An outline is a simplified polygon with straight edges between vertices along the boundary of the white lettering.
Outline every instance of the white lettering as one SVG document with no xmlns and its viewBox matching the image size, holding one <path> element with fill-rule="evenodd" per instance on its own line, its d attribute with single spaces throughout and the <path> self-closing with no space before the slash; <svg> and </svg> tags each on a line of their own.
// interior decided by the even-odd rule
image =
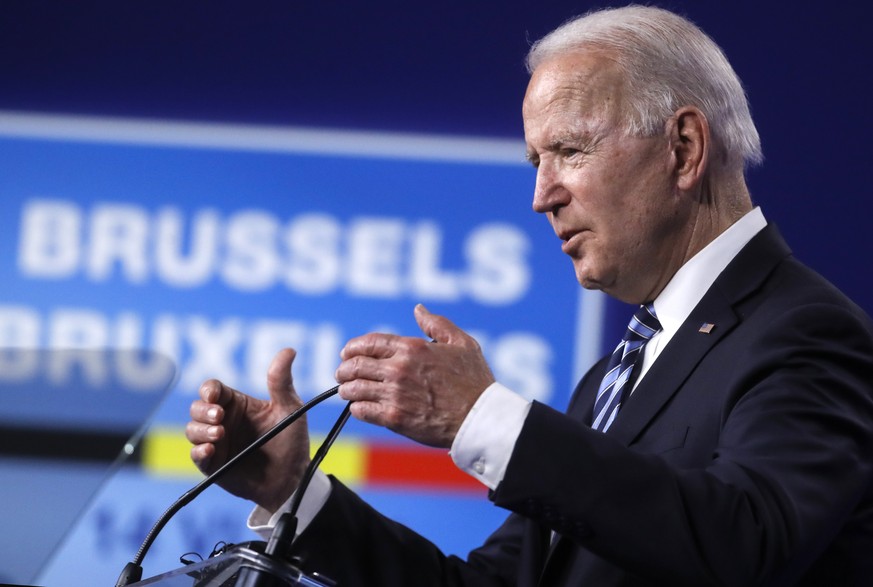
<svg viewBox="0 0 873 587">
<path fill-rule="evenodd" d="M 54 312 L 50 321 L 51 327 L 48 334 L 48 343 L 50 348 L 59 349 L 102 349 L 107 347 L 109 342 L 109 335 L 107 321 L 104 315 L 94 310 L 60 309 Z"/>
<path fill-rule="evenodd" d="M 289 252 L 288 267 L 285 276 L 285 283 L 292 290 L 307 294 L 322 294 L 338 288 L 341 275 L 340 251 L 341 227 L 335 219 L 325 214 L 307 214 L 298 217 L 291 221 L 284 233 L 285 243 Z"/>
<path fill-rule="evenodd" d="M 209 319 L 203 316 L 176 316 L 161 314 L 150 320 L 133 312 L 123 312 L 113 317 L 88 309 L 64 309 L 43 317 L 31 307 L 0 306 L 0 331 L 8 342 L 25 342 L 28 348 L 17 347 L 0 351 L 1 378 L 13 382 L 15 373 L 22 377 L 33 376 L 36 368 L 44 368 L 55 383 L 76 379 L 72 376 L 78 372 L 95 385 L 104 385 L 111 372 L 130 389 L 146 392 L 166 384 L 172 377 L 172 361 L 176 361 L 180 371 L 178 391 L 186 395 L 196 395 L 200 385 L 205 379 L 216 378 L 231 386 L 242 385 L 245 392 L 266 395 L 266 371 L 275 353 L 283 347 L 292 347 L 299 351 L 293 367 L 295 385 L 304 400 L 332 387 L 340 349 L 348 336 L 338 324 L 327 322 L 308 324 L 302 321 L 261 319 L 249 322 L 239 318 Z M 553 351 L 547 340 L 532 332 L 516 331 L 497 336 L 469 331 L 480 343 L 497 379 L 528 399 L 549 402 L 554 396 Z M 37 367 L 38 352 L 28 356 L 17 351 L 46 348 L 62 351 L 47 367 Z M 373 331 L 397 332 L 395 325 L 387 324 Z M 106 354 L 93 351 L 113 349 L 113 361 L 106 361 Z"/>
<path fill-rule="evenodd" d="M 24 206 L 18 255 L 19 265 L 25 275 L 47 279 L 61 279 L 82 276 L 101 283 L 119 277 L 137 285 L 154 279 L 167 286 L 187 289 L 206 286 L 216 278 L 225 285 L 241 292 L 260 292 L 279 285 L 301 295 L 343 294 L 363 298 L 394 299 L 409 298 L 415 301 L 462 302 L 465 298 L 484 305 L 509 305 L 526 296 L 533 280 L 528 260 L 530 241 L 521 229 L 501 222 L 476 226 L 450 250 L 463 252 L 461 258 L 447 254 L 442 227 L 435 221 L 414 222 L 392 217 L 357 217 L 342 223 L 330 214 L 305 213 L 282 223 L 275 214 L 257 210 L 241 210 L 223 220 L 217 210 L 206 207 L 187 216 L 177 207 L 164 207 L 153 213 L 133 205 L 104 203 L 85 211 L 73 203 L 54 200 L 36 200 Z"/>
<path fill-rule="evenodd" d="M 514 303 L 524 296 L 529 288 L 531 276 L 526 259 L 530 245 L 525 234 L 511 225 L 494 223 L 478 227 L 471 235 L 466 244 L 465 251 L 470 266 L 468 281 L 469 292 L 472 298 L 484 304 L 500 305 Z"/>
<path fill-rule="evenodd" d="M 276 236 L 278 231 L 278 222 L 274 217 L 264 212 L 250 211 L 232 215 L 227 224 L 227 257 L 221 273 L 228 284 L 243 291 L 256 291 L 265 289 L 273 285 L 277 276 L 279 261 L 275 245 Z"/>
<path fill-rule="evenodd" d="M 73 276 L 80 261 L 80 234 L 82 221 L 80 208 L 71 202 L 39 199 L 27 202 L 23 209 L 18 254 L 18 267 L 26 275 L 34 277 L 58 279 Z"/>
<path fill-rule="evenodd" d="M 551 374 L 553 358 L 551 349 L 547 342 L 537 335 L 526 333 L 509 333 L 497 339 L 492 345 L 490 357 L 496 377 L 508 387 L 528 399 L 547 403 L 552 399 L 554 384 Z"/>
<path fill-rule="evenodd" d="M 58 384 L 71 379 L 73 370 L 80 370 L 85 381 L 94 386 L 104 386 L 109 376 L 106 363 L 95 350 L 107 349 L 109 342 L 108 324 L 105 316 L 95 311 L 72 309 L 62 309 L 53 313 L 49 328 L 49 347 L 57 350 L 50 361 L 47 374 L 49 381 Z"/>
<path fill-rule="evenodd" d="M 251 389 L 266 389 L 266 374 L 269 366 L 275 354 L 282 348 L 289 347 L 300 350 L 304 344 L 306 332 L 305 327 L 301 322 L 260 320 L 254 323 L 249 331 L 247 339 L 248 343 L 246 354 L 246 379 Z M 295 365 L 295 373 L 297 369 Z"/>
<path fill-rule="evenodd" d="M 188 339 L 191 344 L 191 356 L 189 362 L 183 368 L 180 384 L 185 387 L 197 389 L 202 382 L 209 378 L 216 378 L 228 385 L 235 386 L 239 384 L 236 364 L 235 353 L 242 340 L 242 323 L 239 319 L 227 318 L 215 325 L 210 324 L 205 318 L 195 316 L 190 319 L 188 326 Z"/>
<path fill-rule="evenodd" d="M 349 229 L 347 276 L 349 280 L 349 290 L 355 295 L 394 298 L 400 295 L 402 286 L 401 273 L 402 254 L 401 250 L 404 243 L 404 225 L 401 220 L 391 219 L 365 218 L 353 222 Z"/>
<path fill-rule="evenodd" d="M 25 306 L 2 306 L 0 310 L 0 347 L 38 348 L 40 341 L 40 320 L 37 312 Z"/>
<path fill-rule="evenodd" d="M 345 341 L 339 328 L 329 324 L 320 324 L 314 329 L 309 348 L 311 355 L 311 366 L 309 376 L 309 387 L 313 394 L 326 390 L 336 385 L 335 372 L 339 362 L 340 351 Z"/>
<path fill-rule="evenodd" d="M 34 350 L 39 347 L 40 339 L 40 318 L 37 312 L 29 308 L 20 306 L 0 307 L 0 378 L 6 381 L 20 381 L 25 380 L 34 374 L 38 363 L 38 353 Z"/>
<path fill-rule="evenodd" d="M 143 318 L 139 315 L 132 312 L 123 312 L 117 317 L 113 344 L 116 348 L 135 350 L 150 349 L 164 356 L 171 357 L 177 357 L 181 356 L 180 326 L 177 319 L 170 315 L 164 314 L 158 315 L 150 324 L 151 336 L 147 337 L 147 329 Z"/>
<path fill-rule="evenodd" d="M 86 272 L 89 278 L 96 281 L 106 281 L 111 276 L 115 263 L 119 264 L 125 278 L 132 283 L 143 283 L 148 279 L 147 242 L 149 231 L 149 221 L 143 209 L 130 205 L 104 204 L 96 207 L 92 215 L 90 231 L 91 239 Z"/>
<path fill-rule="evenodd" d="M 169 357 L 174 355 L 165 355 L 159 352 L 144 350 L 148 348 L 158 348 L 154 343 L 151 347 L 145 343 L 145 328 L 141 317 L 131 312 L 124 312 L 117 317 L 115 332 L 115 346 L 121 350 L 116 353 L 117 370 L 119 380 L 127 389 L 143 391 L 152 391 L 164 385 L 172 380 L 175 367 L 174 363 Z M 160 328 L 161 322 L 155 322 L 155 329 Z M 158 339 L 157 335 L 153 338 Z"/>
<path fill-rule="evenodd" d="M 426 222 L 418 225 L 412 235 L 410 258 L 410 274 L 411 288 L 415 296 L 432 300 L 447 301 L 457 301 L 460 297 L 460 289 L 457 276 L 450 272 L 440 270 L 440 256 L 442 249 L 442 234 L 436 224 L 431 222 Z"/>
<path fill-rule="evenodd" d="M 194 287 L 205 284 L 210 278 L 217 260 L 220 224 L 218 213 L 212 209 L 201 210 L 195 214 L 190 239 L 190 251 L 186 257 L 184 251 L 184 222 L 181 212 L 174 208 L 165 208 L 159 212 L 156 220 L 155 251 L 156 258 L 155 269 L 157 276 L 170 285 L 180 287 Z"/>
</svg>

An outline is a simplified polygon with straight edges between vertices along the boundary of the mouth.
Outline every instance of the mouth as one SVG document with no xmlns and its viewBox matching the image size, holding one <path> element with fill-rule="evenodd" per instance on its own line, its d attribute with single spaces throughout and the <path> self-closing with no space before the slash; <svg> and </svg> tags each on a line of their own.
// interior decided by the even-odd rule
<svg viewBox="0 0 873 587">
<path fill-rule="evenodd" d="M 585 231 L 569 230 L 561 230 L 556 233 L 558 237 L 562 242 L 561 248 L 564 253 L 571 254 L 571 250 L 575 248 L 575 244 L 579 236 Z"/>
</svg>

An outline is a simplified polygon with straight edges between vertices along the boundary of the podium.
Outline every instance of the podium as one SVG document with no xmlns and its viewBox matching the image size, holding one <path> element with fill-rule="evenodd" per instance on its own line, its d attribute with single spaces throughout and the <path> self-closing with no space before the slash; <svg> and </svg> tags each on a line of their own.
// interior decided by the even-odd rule
<svg viewBox="0 0 873 587">
<path fill-rule="evenodd" d="M 280 561 L 263 553 L 264 542 L 252 542 L 246 544 L 234 546 L 224 553 L 201 562 L 192 564 L 131 584 L 130 587 L 311 587 L 331 587 L 335 584 L 322 576 L 306 576 L 289 562 Z"/>
</svg>

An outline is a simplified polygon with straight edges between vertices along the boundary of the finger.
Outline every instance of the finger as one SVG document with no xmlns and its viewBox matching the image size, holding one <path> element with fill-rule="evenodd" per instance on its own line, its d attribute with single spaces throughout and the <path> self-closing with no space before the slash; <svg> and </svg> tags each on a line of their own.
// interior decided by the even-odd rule
<svg viewBox="0 0 873 587">
<path fill-rule="evenodd" d="M 235 390 L 225 385 L 218 380 L 214 379 L 210 379 L 201 384 L 199 391 L 200 399 L 207 403 L 223 406 L 227 406 L 234 398 Z"/>
<path fill-rule="evenodd" d="M 218 424 L 222 422 L 225 413 L 223 408 L 216 404 L 208 403 L 202 400 L 195 400 L 190 407 L 190 415 L 192 420 L 208 424 Z"/>
<path fill-rule="evenodd" d="M 210 425 L 198 422 L 188 422 L 185 430 L 185 434 L 188 441 L 195 445 L 206 443 L 213 443 L 223 439 L 225 430 L 223 426 Z"/>
<path fill-rule="evenodd" d="M 358 379 L 365 379 L 380 382 L 386 380 L 385 366 L 385 362 L 379 359 L 359 355 L 350 358 L 341 362 L 336 371 L 335 376 L 337 382 L 341 384 Z"/>
<path fill-rule="evenodd" d="M 205 472 L 209 467 L 211 461 L 215 453 L 215 448 L 213 444 L 209 443 L 193 445 L 190 451 L 190 458 L 200 470 Z"/>
<path fill-rule="evenodd" d="M 386 386 L 380 382 L 361 379 L 355 379 L 341 384 L 338 391 L 338 395 L 345 401 L 362 402 L 378 402 L 386 397 Z"/>
<path fill-rule="evenodd" d="M 349 408 L 351 415 L 360 421 L 376 425 L 385 426 L 389 424 L 385 418 L 385 408 L 377 402 L 361 401 L 357 401 L 350 404 Z"/>
<path fill-rule="evenodd" d="M 301 402 L 294 389 L 291 368 L 297 352 L 289 347 L 279 351 L 273 359 L 268 370 L 267 379 L 267 386 L 270 397 L 273 402 L 290 410 L 296 409 Z"/>
<path fill-rule="evenodd" d="M 446 343 L 461 344 L 465 345 L 472 339 L 465 332 L 458 327 L 450 320 L 441 315 L 433 314 L 422 304 L 417 304 L 414 309 L 414 316 L 422 332 L 432 340 L 437 342 Z"/>
<path fill-rule="evenodd" d="M 366 356 L 376 358 L 389 358 L 397 352 L 399 336 L 381 333 L 370 333 L 368 334 L 354 338 L 348 341 L 340 353 L 341 359 L 346 360 L 356 356 Z"/>
</svg>

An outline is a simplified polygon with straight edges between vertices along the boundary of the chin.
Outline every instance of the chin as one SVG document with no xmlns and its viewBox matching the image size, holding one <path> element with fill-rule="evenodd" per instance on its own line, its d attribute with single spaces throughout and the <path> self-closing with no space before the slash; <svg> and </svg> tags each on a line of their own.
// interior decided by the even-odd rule
<svg viewBox="0 0 873 587">
<path fill-rule="evenodd" d="M 576 276 L 578 283 L 584 288 L 590 290 L 602 290 L 603 288 L 601 282 L 584 273 L 577 271 Z"/>
<path fill-rule="evenodd" d="M 621 292 L 616 291 L 612 284 L 606 283 L 601 279 L 597 279 L 590 274 L 577 271 L 576 275 L 578 283 L 586 290 L 596 291 L 600 291 L 621 301 L 627 301 L 622 298 Z"/>
</svg>

